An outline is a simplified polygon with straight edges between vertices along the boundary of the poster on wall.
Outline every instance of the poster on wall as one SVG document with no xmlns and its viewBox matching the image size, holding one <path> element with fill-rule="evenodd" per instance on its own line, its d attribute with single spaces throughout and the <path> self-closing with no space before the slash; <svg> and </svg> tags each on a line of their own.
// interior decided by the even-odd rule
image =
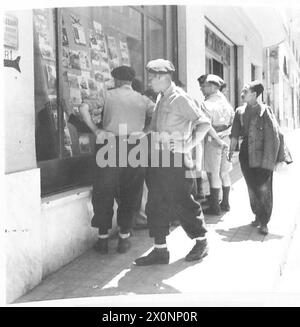
<svg viewBox="0 0 300 327">
<path fill-rule="evenodd" d="M 89 70 L 90 68 L 90 62 L 89 57 L 86 51 L 79 51 L 80 67 L 82 69 L 84 69 Z"/>
<path fill-rule="evenodd" d="M 108 45 L 109 61 L 109 65 L 111 70 L 119 66 L 119 60 L 118 56 L 116 39 L 114 37 L 110 36 L 107 37 Z"/>
<path fill-rule="evenodd" d="M 79 51 L 71 50 L 69 52 L 70 68 L 80 70 L 80 60 Z"/>
<path fill-rule="evenodd" d="M 72 23 L 72 27 L 74 36 L 74 40 L 76 44 L 81 45 L 86 45 L 85 31 L 80 21 L 80 18 L 75 16 L 76 15 L 71 14 Z"/>
<path fill-rule="evenodd" d="M 125 41 L 120 41 L 120 48 L 122 63 L 124 65 L 130 66 L 129 52 L 127 42 Z"/>
<path fill-rule="evenodd" d="M 13 15 L 9 14 L 5 14 L 4 17 L 4 46 L 9 48 L 12 49 L 17 50 L 18 48 L 18 18 Z"/>
</svg>

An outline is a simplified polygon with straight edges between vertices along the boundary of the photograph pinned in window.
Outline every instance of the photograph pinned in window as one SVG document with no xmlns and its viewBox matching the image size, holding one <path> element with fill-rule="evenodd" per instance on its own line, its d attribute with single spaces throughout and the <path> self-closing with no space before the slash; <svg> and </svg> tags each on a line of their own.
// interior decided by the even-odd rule
<svg viewBox="0 0 300 327">
<path fill-rule="evenodd" d="M 91 59 L 92 65 L 97 66 L 101 65 L 100 64 L 101 58 L 100 51 L 93 49 L 91 49 Z"/>
<path fill-rule="evenodd" d="M 68 81 L 70 96 L 70 100 L 73 106 L 78 106 L 80 105 L 82 101 L 81 98 L 81 94 L 79 85 L 78 76 L 70 73 L 68 71 L 67 75 L 68 77 Z"/>
<path fill-rule="evenodd" d="M 70 65 L 70 60 L 69 49 L 66 47 L 62 47 L 62 63 L 63 67 L 68 68 L 72 67 Z"/>
<path fill-rule="evenodd" d="M 122 62 L 123 65 L 127 65 L 130 66 L 130 62 L 128 46 L 126 41 L 120 41 L 120 50 Z"/>
<path fill-rule="evenodd" d="M 74 35 L 74 42 L 79 45 L 86 45 L 86 41 L 85 32 L 83 27 L 80 21 L 80 18 L 75 16 L 76 15 L 71 14 L 72 23 L 72 27 Z"/>
<path fill-rule="evenodd" d="M 80 60 L 79 51 L 71 50 L 69 52 L 70 64 L 70 68 L 79 70 L 81 69 L 80 64 Z"/>
<path fill-rule="evenodd" d="M 46 78 L 47 84 L 48 94 L 52 95 L 56 94 L 56 67 L 53 65 L 47 64 L 43 67 L 45 67 L 46 73 Z"/>
<path fill-rule="evenodd" d="M 91 152 L 91 148 L 89 136 L 88 134 L 81 134 L 79 137 L 79 148 L 81 153 L 86 154 L 84 153 L 89 153 Z"/>
<path fill-rule="evenodd" d="M 88 69 L 86 70 L 90 69 L 90 61 L 88 55 L 89 54 L 85 51 L 79 51 L 79 53 L 80 65 L 81 69 Z"/>
<path fill-rule="evenodd" d="M 114 37 L 110 36 L 107 37 L 108 45 L 109 61 L 109 65 L 111 69 L 113 69 L 119 66 L 119 58 L 117 49 L 117 45 L 116 40 Z"/>
</svg>

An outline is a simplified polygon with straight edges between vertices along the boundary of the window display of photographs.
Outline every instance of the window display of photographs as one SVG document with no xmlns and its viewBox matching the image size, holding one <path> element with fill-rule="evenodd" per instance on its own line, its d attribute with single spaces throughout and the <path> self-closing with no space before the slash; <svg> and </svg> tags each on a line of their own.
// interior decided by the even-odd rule
<svg viewBox="0 0 300 327">
<path fill-rule="evenodd" d="M 51 38 L 51 27 L 50 29 L 51 23 L 49 13 L 48 11 L 44 10 L 40 9 L 42 10 L 34 10 L 35 15 L 34 16 L 34 21 L 35 27 L 38 37 L 38 41 L 40 50 L 43 58 L 46 59 L 54 60 L 53 42 L 53 38 Z"/>
<path fill-rule="evenodd" d="M 109 36 L 107 37 L 108 45 L 109 60 L 110 68 L 112 69 L 117 68 L 115 67 L 119 66 L 119 61 L 117 49 L 117 46 L 115 38 L 111 36 Z"/>
<path fill-rule="evenodd" d="M 68 73 L 68 81 L 70 93 L 70 100 L 73 106 L 73 108 L 80 105 L 82 102 L 79 84 L 78 80 L 78 76 L 70 73 Z"/>
<path fill-rule="evenodd" d="M 44 66 L 46 73 L 46 79 L 48 91 L 48 94 L 56 94 L 56 69 L 54 65 L 47 64 Z"/>
<path fill-rule="evenodd" d="M 89 136 L 88 134 L 81 134 L 79 137 L 79 144 L 80 152 L 83 153 L 90 153 L 91 151 L 90 141 Z"/>
<path fill-rule="evenodd" d="M 80 51 L 79 54 L 80 61 L 80 65 L 81 69 L 90 69 L 90 62 L 87 52 L 83 51 Z"/>
<path fill-rule="evenodd" d="M 80 21 L 80 18 L 76 17 L 76 16 L 71 14 L 72 24 L 73 31 L 74 35 L 74 40 L 76 44 L 82 45 L 86 45 L 86 41 L 84 29 Z"/>
<path fill-rule="evenodd" d="M 120 48 L 122 63 L 123 65 L 127 65 L 130 66 L 129 52 L 127 43 L 126 41 L 124 42 L 125 41 L 120 41 Z"/>
<path fill-rule="evenodd" d="M 94 66 L 98 66 L 100 65 L 101 57 L 100 52 L 98 50 L 92 49 L 91 50 L 91 59 L 92 63 Z"/>
<path fill-rule="evenodd" d="M 70 50 L 69 53 L 70 62 L 70 66 L 73 70 L 74 69 L 80 70 L 80 58 L 79 53 L 78 51 Z"/>
<path fill-rule="evenodd" d="M 69 49 L 65 47 L 63 47 L 62 50 L 62 63 L 63 67 L 68 68 L 70 68 L 70 62 Z"/>
</svg>

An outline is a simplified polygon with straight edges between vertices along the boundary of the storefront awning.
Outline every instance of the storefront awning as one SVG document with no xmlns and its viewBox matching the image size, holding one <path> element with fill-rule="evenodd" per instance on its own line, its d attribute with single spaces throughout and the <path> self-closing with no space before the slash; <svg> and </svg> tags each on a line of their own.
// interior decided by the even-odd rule
<svg viewBox="0 0 300 327">
<path fill-rule="evenodd" d="M 283 19 L 276 8 L 268 7 L 248 7 L 243 9 L 244 11 L 262 37 L 263 47 L 269 47 L 280 43 L 285 40 L 286 34 Z"/>
</svg>

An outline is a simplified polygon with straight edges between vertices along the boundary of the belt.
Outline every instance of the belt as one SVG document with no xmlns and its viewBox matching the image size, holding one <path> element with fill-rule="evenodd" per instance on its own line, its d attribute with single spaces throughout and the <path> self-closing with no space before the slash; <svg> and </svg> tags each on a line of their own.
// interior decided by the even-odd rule
<svg viewBox="0 0 300 327">
<path fill-rule="evenodd" d="M 213 126 L 215 125 L 211 126 L 214 128 L 216 132 L 221 132 L 226 130 L 231 126 L 229 125 L 221 125 Z"/>
</svg>

